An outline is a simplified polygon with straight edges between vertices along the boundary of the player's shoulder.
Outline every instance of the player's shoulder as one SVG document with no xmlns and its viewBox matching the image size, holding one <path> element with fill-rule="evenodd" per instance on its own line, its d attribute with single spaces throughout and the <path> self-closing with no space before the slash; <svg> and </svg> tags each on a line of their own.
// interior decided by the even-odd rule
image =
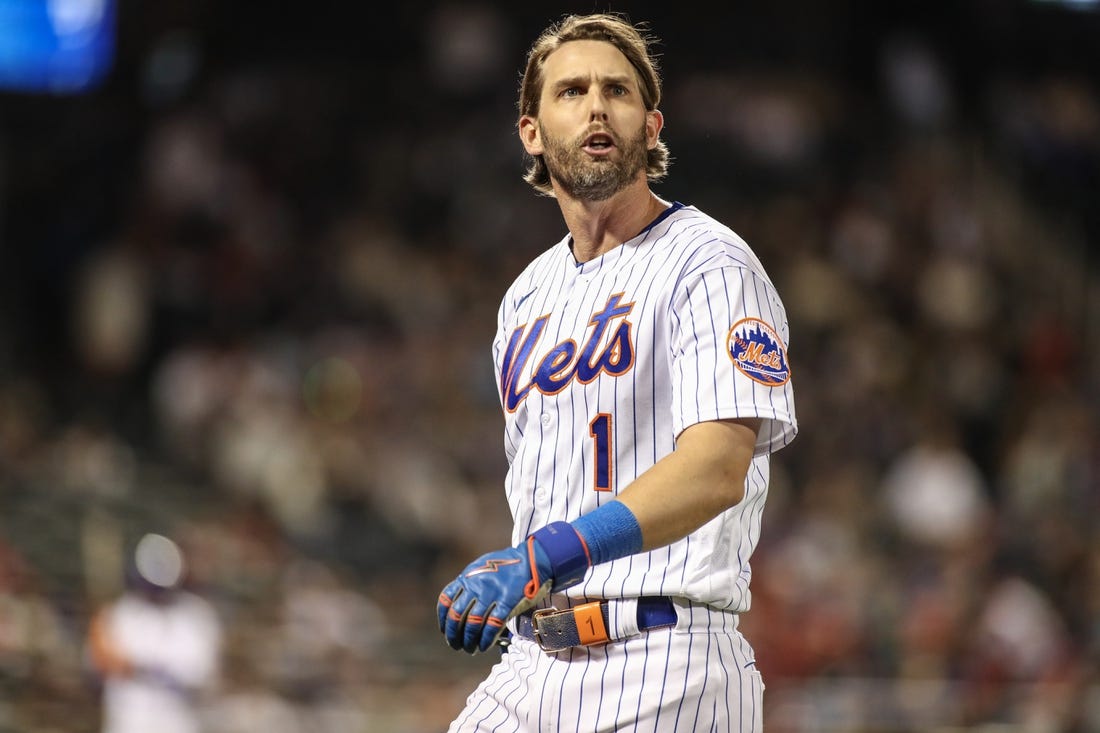
<svg viewBox="0 0 1100 733">
<path fill-rule="evenodd" d="M 667 218 L 667 226 L 663 234 L 670 247 L 678 251 L 682 261 L 694 268 L 708 264 L 714 267 L 740 267 L 763 272 L 761 261 L 749 243 L 730 226 L 693 205 L 677 204 L 677 208 Z"/>
</svg>

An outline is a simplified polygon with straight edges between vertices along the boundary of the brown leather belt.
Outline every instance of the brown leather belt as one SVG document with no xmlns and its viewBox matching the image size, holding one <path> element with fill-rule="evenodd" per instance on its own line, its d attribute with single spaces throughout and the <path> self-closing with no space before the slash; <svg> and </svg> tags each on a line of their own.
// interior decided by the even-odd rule
<svg viewBox="0 0 1100 733">
<path fill-rule="evenodd" d="M 544 651 L 556 652 L 577 646 L 591 646 L 616 641 L 609 634 L 610 623 L 609 602 L 605 600 L 586 603 L 566 609 L 549 608 L 528 612 L 517 617 L 517 636 L 537 642 Z M 675 606 L 668 597 L 642 597 L 637 599 L 637 619 L 639 631 L 648 631 L 654 629 L 674 626 L 677 621 Z"/>
</svg>

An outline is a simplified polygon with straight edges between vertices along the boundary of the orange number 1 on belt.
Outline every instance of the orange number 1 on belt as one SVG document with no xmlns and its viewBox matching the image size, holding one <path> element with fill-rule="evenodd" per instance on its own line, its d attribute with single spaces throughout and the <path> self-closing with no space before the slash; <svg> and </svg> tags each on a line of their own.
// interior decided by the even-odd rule
<svg viewBox="0 0 1100 733">
<path fill-rule="evenodd" d="M 603 618 L 600 602 L 592 602 L 575 607 L 573 610 L 576 621 L 580 643 L 585 646 L 605 643 L 610 641 Z"/>
</svg>

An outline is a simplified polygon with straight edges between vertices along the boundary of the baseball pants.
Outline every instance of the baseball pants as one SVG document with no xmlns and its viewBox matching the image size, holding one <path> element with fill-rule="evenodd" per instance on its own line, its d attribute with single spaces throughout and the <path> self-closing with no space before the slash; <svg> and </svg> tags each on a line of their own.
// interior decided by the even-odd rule
<svg viewBox="0 0 1100 733">
<path fill-rule="evenodd" d="M 701 624 L 697 607 L 694 614 L 681 616 L 675 627 L 658 629 L 599 646 L 575 647 L 550 655 L 528 639 L 514 638 L 507 652 L 467 700 L 466 706 L 451 725 L 447 733 L 609 733 L 620 731 L 660 733 L 762 733 L 762 696 L 764 687 L 750 644 L 737 630 L 734 614 L 720 614 L 724 623 Z"/>
</svg>

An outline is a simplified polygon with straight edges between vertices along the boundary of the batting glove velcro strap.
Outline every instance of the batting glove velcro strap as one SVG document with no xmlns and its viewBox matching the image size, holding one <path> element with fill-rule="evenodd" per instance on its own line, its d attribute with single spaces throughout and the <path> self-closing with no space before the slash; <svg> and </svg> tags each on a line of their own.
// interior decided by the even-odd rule
<svg viewBox="0 0 1100 733">
<path fill-rule="evenodd" d="M 552 580 L 551 592 L 557 592 L 573 586 L 581 582 L 591 565 L 591 560 L 588 548 L 580 534 L 569 523 L 559 521 L 546 525 L 529 536 L 529 545 L 533 542 L 544 551 L 549 564 L 550 578 L 540 578 L 535 560 L 535 552 L 529 552 L 532 571 L 531 587 L 537 588 L 547 579 Z"/>
</svg>

